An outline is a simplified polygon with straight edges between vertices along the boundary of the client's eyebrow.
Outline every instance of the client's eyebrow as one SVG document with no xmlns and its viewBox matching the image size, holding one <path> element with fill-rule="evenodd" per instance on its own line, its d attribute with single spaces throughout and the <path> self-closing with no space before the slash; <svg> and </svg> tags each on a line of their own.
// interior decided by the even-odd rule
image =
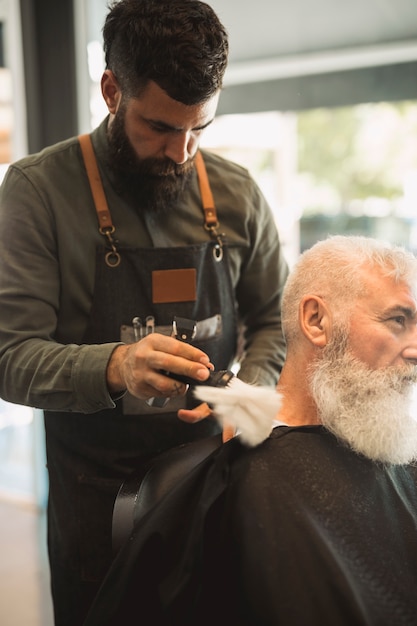
<svg viewBox="0 0 417 626">
<path fill-rule="evenodd" d="M 416 308 L 400 305 L 396 305 L 391 307 L 384 311 L 384 314 L 389 317 L 401 314 L 405 316 L 409 320 L 417 319 L 417 312 Z"/>
</svg>

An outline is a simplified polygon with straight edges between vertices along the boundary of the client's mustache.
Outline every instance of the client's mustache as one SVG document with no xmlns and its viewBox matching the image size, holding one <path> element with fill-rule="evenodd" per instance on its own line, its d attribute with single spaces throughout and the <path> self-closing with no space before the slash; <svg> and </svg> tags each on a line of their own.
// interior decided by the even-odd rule
<svg viewBox="0 0 417 626">
<path fill-rule="evenodd" d="M 417 365 L 409 363 L 404 365 L 400 367 L 393 367 L 395 366 L 388 367 L 383 371 L 386 379 L 387 384 L 393 388 L 397 388 L 397 385 L 402 385 L 407 384 L 412 385 L 417 383 Z"/>
</svg>

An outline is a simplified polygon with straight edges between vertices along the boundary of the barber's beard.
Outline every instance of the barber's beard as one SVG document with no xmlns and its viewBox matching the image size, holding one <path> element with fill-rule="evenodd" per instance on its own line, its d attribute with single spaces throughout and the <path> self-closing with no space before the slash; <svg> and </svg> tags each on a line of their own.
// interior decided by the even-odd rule
<svg viewBox="0 0 417 626">
<path fill-rule="evenodd" d="M 312 394 L 317 405 L 320 420 L 325 427 L 357 452 L 375 461 L 394 464 L 406 464 L 417 460 L 417 416 L 411 415 L 412 407 L 413 386 L 417 381 L 417 366 L 406 365 L 401 368 L 391 366 L 383 369 L 373 370 L 351 356 L 346 348 L 347 342 L 345 338 L 336 350 L 329 345 L 322 359 L 312 366 L 310 382 Z M 337 338 L 333 345 L 340 342 Z"/>
<path fill-rule="evenodd" d="M 139 212 L 165 213 L 173 209 L 184 192 L 189 185 L 194 168 L 194 158 L 180 165 L 167 158 L 162 159 L 154 158 L 139 159 L 132 147 L 124 129 L 124 109 L 120 108 L 108 132 L 109 148 L 109 167 L 113 172 L 115 179 L 116 191 L 134 205 L 135 209 Z"/>
</svg>

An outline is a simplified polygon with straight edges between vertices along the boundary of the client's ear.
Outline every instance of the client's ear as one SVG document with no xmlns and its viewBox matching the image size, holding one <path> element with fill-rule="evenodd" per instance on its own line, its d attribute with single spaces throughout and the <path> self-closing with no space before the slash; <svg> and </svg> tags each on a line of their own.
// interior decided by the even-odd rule
<svg viewBox="0 0 417 626">
<path fill-rule="evenodd" d="M 329 310 L 325 302 L 319 296 L 311 295 L 307 295 L 302 300 L 300 304 L 300 323 L 302 331 L 307 339 L 317 347 L 322 348 L 327 344 L 330 337 L 331 325 L 331 319 Z"/>
</svg>

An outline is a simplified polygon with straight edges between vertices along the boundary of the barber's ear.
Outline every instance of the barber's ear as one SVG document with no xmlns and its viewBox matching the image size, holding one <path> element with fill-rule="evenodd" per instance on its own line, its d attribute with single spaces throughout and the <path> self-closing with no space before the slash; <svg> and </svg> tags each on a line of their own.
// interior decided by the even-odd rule
<svg viewBox="0 0 417 626">
<path fill-rule="evenodd" d="M 331 325 L 330 313 L 324 301 L 320 297 L 312 295 L 307 295 L 302 300 L 300 304 L 300 322 L 302 330 L 307 339 L 317 347 L 322 348 L 326 346 L 330 337 Z"/>
<path fill-rule="evenodd" d="M 101 83 L 101 88 L 102 94 L 107 106 L 109 113 L 114 115 L 117 111 L 121 100 L 121 91 L 118 83 L 115 76 L 111 70 L 105 70 L 102 76 Z"/>
</svg>

